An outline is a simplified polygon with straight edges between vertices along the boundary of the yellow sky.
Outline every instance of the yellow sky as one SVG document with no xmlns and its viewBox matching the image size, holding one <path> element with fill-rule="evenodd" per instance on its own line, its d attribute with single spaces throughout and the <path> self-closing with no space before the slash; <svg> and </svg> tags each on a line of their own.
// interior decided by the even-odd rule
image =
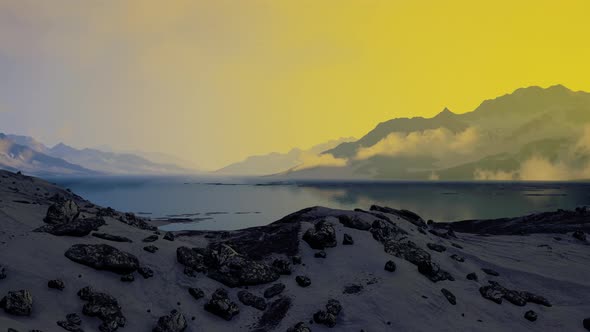
<svg viewBox="0 0 590 332">
<path fill-rule="evenodd" d="M 362 136 L 379 122 L 397 117 L 432 116 L 446 107 L 460 113 L 472 110 L 484 99 L 496 97 L 523 86 L 563 84 L 572 89 L 590 91 L 590 22 L 590 1 L 471 1 L 345 1 L 276 1 L 148 1 L 0 0 L 0 69 L 11 69 L 0 81 L 0 106 L 11 111 L 0 113 L 4 131 L 22 131 L 54 143 L 62 140 L 77 146 L 109 145 L 119 149 L 138 149 L 170 152 L 211 169 L 251 155 L 312 145 L 343 136 Z"/>
</svg>

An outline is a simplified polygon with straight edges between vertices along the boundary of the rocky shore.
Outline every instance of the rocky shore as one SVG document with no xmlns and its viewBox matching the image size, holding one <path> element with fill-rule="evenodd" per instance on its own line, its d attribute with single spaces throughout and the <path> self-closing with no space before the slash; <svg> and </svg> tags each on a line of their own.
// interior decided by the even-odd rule
<svg viewBox="0 0 590 332">
<path fill-rule="evenodd" d="M 295 212 L 269 225 L 235 231 L 195 231 L 161 232 L 150 220 L 95 205 L 68 191 L 36 178 L 0 170 L 0 331 L 147 331 L 168 332 L 191 331 L 504 331 L 590 331 L 590 248 L 586 234 L 590 225 L 590 213 L 583 208 L 493 221 L 467 221 L 450 224 L 431 223 L 410 211 L 377 206 L 351 211 L 314 207 Z"/>
</svg>

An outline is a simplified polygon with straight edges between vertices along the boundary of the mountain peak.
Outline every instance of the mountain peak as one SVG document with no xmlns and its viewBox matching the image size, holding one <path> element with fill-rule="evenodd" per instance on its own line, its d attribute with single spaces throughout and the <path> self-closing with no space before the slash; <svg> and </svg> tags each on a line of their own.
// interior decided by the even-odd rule
<svg viewBox="0 0 590 332">
<path fill-rule="evenodd" d="M 449 116 L 454 116 L 455 114 L 446 107 L 440 112 L 440 113 L 436 115 L 436 117 Z"/>
</svg>

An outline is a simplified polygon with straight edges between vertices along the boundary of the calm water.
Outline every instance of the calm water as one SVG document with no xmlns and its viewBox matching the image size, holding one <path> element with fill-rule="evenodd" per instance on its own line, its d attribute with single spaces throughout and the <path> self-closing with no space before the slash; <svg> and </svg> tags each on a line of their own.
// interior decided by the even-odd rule
<svg viewBox="0 0 590 332">
<path fill-rule="evenodd" d="M 480 218 L 497 218 L 559 209 L 572 209 L 577 206 L 590 205 L 590 183 L 480 183 L 398 182 L 311 183 L 260 185 L 253 180 L 180 178 L 103 177 L 99 178 L 55 178 L 50 180 L 71 189 L 76 193 L 97 204 L 112 207 L 118 210 L 132 212 L 154 219 L 165 217 L 188 218 L 192 221 L 167 226 L 163 229 L 236 229 L 267 224 L 297 210 L 316 205 L 347 209 L 359 208 L 368 209 L 371 204 L 375 204 L 412 210 L 424 218 L 439 221 L 451 221 Z"/>
</svg>

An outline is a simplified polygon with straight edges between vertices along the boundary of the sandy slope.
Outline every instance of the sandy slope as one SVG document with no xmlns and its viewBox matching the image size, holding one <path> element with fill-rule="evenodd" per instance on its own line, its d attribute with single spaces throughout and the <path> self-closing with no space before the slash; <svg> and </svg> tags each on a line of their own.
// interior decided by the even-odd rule
<svg viewBox="0 0 590 332">
<path fill-rule="evenodd" d="M 377 217 L 369 213 L 315 208 L 299 215 L 302 235 L 318 218 L 330 221 L 336 229 L 338 246 L 326 249 L 327 259 L 314 258 L 315 251 L 303 240 L 298 245 L 304 265 L 293 265 L 293 274 L 279 279 L 287 287 L 282 295 L 291 297 L 293 305 L 276 330 L 283 331 L 300 321 L 306 322 L 332 298 L 339 300 L 343 309 L 333 330 L 318 324 L 308 324 L 313 331 L 499 331 L 583 331 L 582 320 L 590 315 L 590 247 L 568 235 L 560 235 L 561 241 L 554 240 L 555 234 L 537 234 L 526 236 L 480 236 L 462 233 L 451 241 L 429 233 L 421 234 L 415 225 L 394 215 L 388 215 L 419 246 L 425 249 L 428 242 L 446 245 L 447 250 L 441 253 L 426 249 L 435 261 L 457 280 L 434 283 L 419 273 L 415 265 L 384 252 L 382 244 L 374 240 L 370 232 L 343 227 L 335 217 L 346 213 L 372 223 Z M 84 303 L 75 294 L 80 288 L 90 285 L 117 298 L 127 319 L 127 325 L 120 331 L 151 331 L 158 318 L 173 309 L 179 309 L 189 320 L 187 331 L 248 331 L 257 321 L 263 312 L 241 304 L 236 295 L 240 288 L 230 289 L 200 273 L 195 279 L 183 273 L 184 267 L 176 261 L 176 249 L 181 246 L 204 247 L 208 244 L 207 233 L 183 234 L 173 242 L 160 239 L 153 243 L 161 249 L 152 255 L 142 249 L 146 244 L 140 241 L 154 232 L 131 227 L 112 218 L 106 218 L 107 223 L 99 231 L 129 237 L 134 243 L 116 243 L 89 236 L 79 238 L 31 232 L 41 225 L 50 202 L 47 198 L 56 193 L 76 199 L 87 215 L 95 214 L 96 208 L 49 183 L 1 171 L 0 187 L 0 264 L 6 267 L 7 278 L 0 281 L 0 297 L 12 290 L 29 289 L 35 298 L 31 317 L 15 317 L 0 311 L 0 326 L 4 332 L 8 327 L 23 331 L 38 329 L 45 331 L 63 331 L 55 322 L 64 319 L 66 314 L 75 312 L 81 315 L 85 331 L 98 331 L 99 319 L 82 316 L 81 309 Z M 146 280 L 137 275 L 133 283 L 122 282 L 118 274 L 94 269 L 72 262 L 63 253 L 74 243 L 106 243 L 137 256 L 140 261 L 154 270 L 155 277 Z M 534 292 L 545 297 L 553 304 L 552 308 L 529 303 L 521 308 L 505 301 L 500 305 L 482 297 L 477 289 L 494 279 L 506 287 Z M 240 312 L 230 323 L 207 312 L 202 307 L 214 290 L 221 287 L 228 289 L 231 299 L 239 305 Z M 66 287 L 62 292 L 47 288 L 47 281 L 56 278 L 64 279 Z M 199 287 L 205 291 L 205 298 L 195 301 L 187 292 L 187 287 Z M 300 288 L 295 281 L 296 275 L 307 275 L 313 283 L 307 288 Z M 359 294 L 343 294 L 344 286 L 358 283 L 364 288 Z M 441 293 L 441 288 L 447 288 L 457 297 L 457 305 L 451 305 Z M 522 317 L 527 310 L 535 310 L 540 318 L 535 322 L 529 322 Z M 384 271 L 384 263 L 391 259 L 398 265 L 394 273 Z M 340 243 L 345 232 L 354 238 L 354 245 L 345 246 Z M 250 291 L 260 296 L 269 285 L 249 286 Z M 498 277 L 487 276 L 480 270 L 483 266 L 500 272 Z M 479 282 L 466 280 L 465 275 L 475 271 L 479 277 Z M 449 256 L 455 253 L 466 258 L 463 263 L 452 260 Z M 451 246 L 451 242 L 461 244 L 463 250 Z M 13 201 L 25 200 L 39 204 L 26 204 Z M 549 244 L 551 249 L 538 245 Z"/>
</svg>

